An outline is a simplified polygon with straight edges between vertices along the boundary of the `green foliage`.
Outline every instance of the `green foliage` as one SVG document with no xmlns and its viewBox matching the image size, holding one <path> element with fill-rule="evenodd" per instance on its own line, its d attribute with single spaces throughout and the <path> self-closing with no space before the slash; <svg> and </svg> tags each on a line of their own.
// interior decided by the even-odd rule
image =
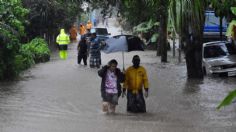
<svg viewBox="0 0 236 132">
<path fill-rule="evenodd" d="M 217 0 L 210 0 L 210 2 L 214 10 L 215 10 L 216 16 L 222 17 L 226 17 L 226 18 L 231 17 L 231 7 L 235 5 L 236 4 L 236 0 L 226 0 L 222 1 L 222 0 L 221 1 Z M 232 18 L 228 18 L 230 19 Z"/>
<path fill-rule="evenodd" d="M 29 43 L 25 44 L 21 47 L 20 51 L 24 57 L 29 57 L 29 59 L 27 60 L 31 61 L 31 58 L 28 56 L 31 55 L 33 59 L 36 63 L 41 62 L 45 62 L 49 60 L 50 56 L 50 51 L 48 47 L 48 45 L 44 39 L 40 38 L 36 38 L 34 39 Z"/>
<path fill-rule="evenodd" d="M 232 7 L 230 8 L 232 13 L 235 15 L 236 15 L 236 7 Z"/>
<path fill-rule="evenodd" d="M 36 63 L 41 62 L 45 62 L 49 60 L 50 58 L 50 51 L 47 44 L 45 40 L 41 38 L 35 38 L 30 42 L 26 44 L 23 44 L 20 48 L 19 53 L 15 56 L 14 63 L 15 67 L 15 71 L 18 75 L 22 70 L 24 70 L 29 68 Z"/>
<path fill-rule="evenodd" d="M 29 9 L 30 10 L 29 19 L 29 23 L 27 26 L 27 31 L 26 31 L 29 38 L 32 39 L 38 36 L 44 37 L 45 33 L 48 38 L 53 36 L 53 34 L 58 34 L 58 30 L 62 27 L 66 29 L 69 29 L 72 24 L 76 21 L 77 16 L 83 11 L 81 8 L 82 0 L 66 0 L 68 1 L 60 0 L 22 0 L 25 7 Z"/>
<path fill-rule="evenodd" d="M 15 58 L 14 64 L 16 67 L 17 74 L 21 73 L 20 72 L 29 68 L 34 64 L 35 64 L 34 60 L 32 56 L 31 52 L 23 50 L 22 50 L 19 55 L 16 55 Z"/>
<path fill-rule="evenodd" d="M 155 29 L 155 27 L 159 26 L 159 22 L 154 22 L 151 18 L 149 21 L 143 22 L 133 28 L 133 31 L 136 33 L 140 33 L 138 32 L 145 33 L 149 32 L 154 29 Z"/>
<path fill-rule="evenodd" d="M 157 39 L 159 35 L 158 35 L 157 31 L 159 27 L 159 22 L 156 22 L 151 19 L 149 21 L 143 22 L 133 28 L 134 35 L 135 34 L 141 34 L 142 38 L 146 39 L 147 42 L 150 38 L 150 41 L 154 43 L 155 42 L 157 42 Z"/>
<path fill-rule="evenodd" d="M 20 0 L 16 1 L 12 1 L 10 2 L 7 0 L 3 0 L 1 1 L 0 2 L 0 15 L 1 21 L 2 23 L 7 25 L 15 30 L 20 34 L 18 35 L 24 35 L 24 28 L 23 24 L 25 21 L 25 17 L 28 13 L 30 11 L 26 10 L 28 9 L 22 8 L 21 2 Z"/>
<path fill-rule="evenodd" d="M 17 67 L 15 64 L 15 57 L 18 53 L 19 52 L 20 44 L 19 38 L 24 35 L 24 28 L 23 24 L 25 23 L 25 18 L 28 12 L 28 10 L 22 7 L 21 2 L 20 0 L 1 0 L 0 3 L 0 43 L 1 41 L 0 50 L 0 80 L 5 79 L 10 79 L 16 76 L 19 72 Z"/>
<path fill-rule="evenodd" d="M 121 4 L 120 10 L 122 17 L 124 17 L 129 24 L 132 25 L 137 25 L 143 22 L 145 22 L 151 19 L 154 21 L 158 21 L 158 12 L 160 8 L 158 8 L 158 2 L 147 0 L 148 1 L 138 0 L 122 0 L 120 6 Z"/>
<path fill-rule="evenodd" d="M 206 5 L 205 1 L 198 0 L 196 1 L 191 1 L 180 0 L 176 1 L 171 1 L 169 10 L 170 14 L 171 23 L 172 23 L 175 30 L 182 38 L 188 38 L 188 37 L 191 31 L 194 35 L 195 36 L 201 36 L 202 32 L 203 34 L 204 18 L 204 13 Z M 185 28 L 188 27 L 190 28 Z"/>
<path fill-rule="evenodd" d="M 223 107 L 231 104 L 232 102 L 236 97 L 236 90 L 234 90 L 230 92 L 229 93 L 221 102 L 217 107 L 217 109 L 219 109 Z"/>
</svg>

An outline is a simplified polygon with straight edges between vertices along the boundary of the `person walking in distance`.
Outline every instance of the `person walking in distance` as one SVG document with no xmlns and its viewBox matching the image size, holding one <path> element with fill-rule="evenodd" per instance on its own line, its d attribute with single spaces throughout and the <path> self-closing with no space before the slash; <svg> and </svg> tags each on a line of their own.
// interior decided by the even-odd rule
<svg viewBox="0 0 236 132">
<path fill-rule="evenodd" d="M 66 34 L 64 29 L 61 29 L 60 32 L 61 33 L 57 36 L 56 41 L 58 43 L 59 47 L 59 54 L 60 58 L 64 60 L 67 59 L 68 54 L 67 52 L 68 44 L 70 43 L 70 39 L 68 35 Z"/>
<path fill-rule="evenodd" d="M 94 67 L 100 68 L 101 62 L 101 57 L 100 46 L 100 42 L 96 35 L 96 33 L 92 33 L 91 35 L 90 42 L 90 68 L 96 68 Z"/>
<path fill-rule="evenodd" d="M 86 34 L 86 27 L 82 24 L 84 23 L 80 23 L 79 32 L 79 33 L 81 36 L 85 34 Z"/>
<path fill-rule="evenodd" d="M 70 35 L 70 38 L 71 42 L 76 42 L 77 40 L 77 29 L 76 25 L 73 25 L 69 31 Z"/>
<path fill-rule="evenodd" d="M 87 61 L 88 51 L 88 46 L 86 42 L 86 38 L 83 34 L 81 37 L 81 40 L 79 41 L 77 49 L 78 49 L 77 63 L 80 64 L 82 59 L 83 59 L 83 62 L 85 66 L 87 65 Z"/>
</svg>

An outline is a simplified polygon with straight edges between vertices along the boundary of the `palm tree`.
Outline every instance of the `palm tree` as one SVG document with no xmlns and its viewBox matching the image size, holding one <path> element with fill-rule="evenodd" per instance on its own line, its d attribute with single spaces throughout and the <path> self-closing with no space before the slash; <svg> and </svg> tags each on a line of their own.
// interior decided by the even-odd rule
<svg viewBox="0 0 236 132">
<path fill-rule="evenodd" d="M 203 78 L 202 61 L 202 44 L 204 21 L 204 16 L 205 8 L 207 4 L 206 1 L 198 0 L 172 0 L 170 4 L 170 12 L 173 24 L 175 30 L 179 35 L 180 39 L 186 44 L 185 48 L 185 52 L 187 69 L 188 78 Z"/>
</svg>

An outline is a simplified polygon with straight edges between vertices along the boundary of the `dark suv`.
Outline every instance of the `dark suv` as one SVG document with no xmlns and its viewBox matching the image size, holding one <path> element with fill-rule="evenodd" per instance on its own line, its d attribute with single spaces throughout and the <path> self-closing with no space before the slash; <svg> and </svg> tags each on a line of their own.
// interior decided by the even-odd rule
<svg viewBox="0 0 236 132">
<path fill-rule="evenodd" d="M 96 33 L 97 37 L 102 41 L 103 41 L 109 38 L 111 34 L 109 33 L 108 32 L 107 28 L 93 28 L 89 31 L 92 33 Z"/>
</svg>

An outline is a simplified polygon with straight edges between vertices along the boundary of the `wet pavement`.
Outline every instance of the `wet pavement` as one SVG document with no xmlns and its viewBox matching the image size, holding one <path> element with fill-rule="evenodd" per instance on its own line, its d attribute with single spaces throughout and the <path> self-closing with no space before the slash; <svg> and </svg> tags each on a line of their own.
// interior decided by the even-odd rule
<svg viewBox="0 0 236 132">
<path fill-rule="evenodd" d="M 150 83 L 150 92 L 149 96 L 146 100 L 147 106 L 147 114 L 132 114 L 126 112 L 126 99 L 120 97 L 116 115 L 104 115 L 101 111 L 100 83 L 101 79 L 97 76 L 97 69 L 91 69 L 85 66 L 76 64 L 76 44 L 71 44 L 69 48 L 69 56 L 67 60 L 60 60 L 57 54 L 53 54 L 50 62 L 38 64 L 23 73 L 21 77 L 17 80 L 12 82 L 0 82 L 0 132 L 234 132 L 236 128 L 236 103 L 220 110 L 216 110 L 216 107 L 229 91 L 235 89 L 236 85 L 236 77 L 225 78 L 215 77 L 206 77 L 202 80 L 188 80 L 186 77 L 186 67 L 184 62 L 179 64 L 176 59 L 168 55 L 169 63 L 160 63 L 160 58 L 155 56 L 157 52 L 151 51 L 125 53 L 124 64 L 126 68 L 131 64 L 132 55 L 139 54 L 141 58 L 141 64 L 146 67 Z M 106 64 L 109 60 L 114 58 L 118 60 L 120 69 L 122 66 L 122 55 L 119 51 L 118 53 L 106 54 L 102 53 L 102 65 Z"/>
</svg>

